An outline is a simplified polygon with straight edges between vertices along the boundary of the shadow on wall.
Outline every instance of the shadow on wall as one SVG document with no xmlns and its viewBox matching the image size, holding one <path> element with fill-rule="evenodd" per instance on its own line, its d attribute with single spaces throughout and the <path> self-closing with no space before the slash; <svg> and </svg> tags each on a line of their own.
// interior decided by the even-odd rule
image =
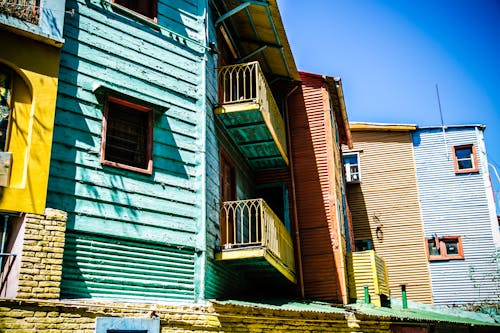
<svg viewBox="0 0 500 333">
<path fill-rule="evenodd" d="M 125 225 L 137 235 L 141 233 L 143 224 L 159 227 L 165 222 L 159 216 L 168 216 L 163 212 L 172 201 L 165 188 L 174 186 L 174 181 L 188 185 L 190 177 L 187 165 L 195 162 L 185 162 L 186 157 L 181 155 L 169 124 L 171 120 L 167 111 L 163 113 L 156 111 L 154 115 L 153 160 L 153 175 L 148 175 L 100 165 L 103 102 L 94 94 L 93 87 L 100 84 L 113 87 L 117 91 L 131 91 L 130 82 L 124 79 L 130 66 L 141 67 L 145 70 L 151 70 L 151 65 L 144 63 L 133 63 L 133 59 L 124 59 L 119 50 L 105 50 L 105 46 L 115 46 L 119 49 L 123 46 L 117 44 L 122 41 L 111 40 L 111 34 L 118 32 L 109 26 L 110 34 L 98 30 L 106 27 L 97 24 L 93 25 L 96 21 L 79 13 L 93 11 L 109 18 L 129 25 L 131 30 L 138 29 L 147 34 L 161 36 L 161 32 L 104 8 L 90 1 L 86 0 L 84 4 L 74 1 L 68 1 L 66 8 L 75 10 L 75 14 L 67 18 L 64 30 L 65 43 L 61 51 L 59 85 L 47 203 L 47 207 L 60 209 L 68 213 L 67 227 L 68 233 L 63 266 L 63 298 L 65 293 L 64 280 L 84 281 L 90 278 L 83 275 L 76 243 L 68 240 L 80 238 L 82 228 L 87 233 L 82 239 L 90 235 L 107 234 L 112 237 L 120 236 L 113 231 L 120 231 Z M 87 32 L 83 27 L 94 30 L 99 36 L 94 36 L 96 44 L 89 48 Z M 83 283 L 77 297 L 92 297 Z M 110 56 L 115 63 L 112 67 L 106 65 Z M 134 94 L 141 96 L 142 90 L 135 88 Z M 142 78 L 144 86 L 154 84 Z M 151 98 L 164 99 L 168 94 Z M 174 215 L 176 207 L 168 207 Z M 192 202 L 180 202 L 192 206 Z"/>
</svg>

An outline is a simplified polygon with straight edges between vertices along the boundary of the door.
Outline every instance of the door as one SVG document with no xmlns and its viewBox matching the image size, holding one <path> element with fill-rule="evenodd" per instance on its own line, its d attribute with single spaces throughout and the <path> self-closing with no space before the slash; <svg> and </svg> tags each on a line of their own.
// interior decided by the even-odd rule
<svg viewBox="0 0 500 333">
<path fill-rule="evenodd" d="M 225 151 L 221 147 L 220 160 L 220 199 L 222 204 L 222 208 L 220 212 L 220 221 L 221 243 L 221 248 L 230 248 L 234 242 L 235 238 L 234 231 L 235 230 L 234 223 L 234 211 L 237 207 L 234 205 L 224 205 L 224 202 L 236 200 L 236 174 L 234 165 Z"/>
</svg>

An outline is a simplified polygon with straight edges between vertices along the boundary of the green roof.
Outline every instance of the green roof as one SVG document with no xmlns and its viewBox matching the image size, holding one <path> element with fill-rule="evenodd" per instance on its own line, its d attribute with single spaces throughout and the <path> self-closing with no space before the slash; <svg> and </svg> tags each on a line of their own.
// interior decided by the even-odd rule
<svg viewBox="0 0 500 333">
<path fill-rule="evenodd" d="M 394 321 L 419 321 L 432 322 L 455 323 L 469 325 L 500 326 L 493 318 L 486 314 L 467 311 L 456 308 L 450 308 L 442 306 L 435 306 L 414 302 L 408 302 L 408 308 L 402 309 L 401 300 L 395 299 L 391 299 L 391 308 L 381 307 L 377 307 L 371 304 L 365 304 L 359 303 L 347 305 L 345 308 L 358 314 L 369 316 L 373 316 L 381 318 L 389 318 Z"/>
<path fill-rule="evenodd" d="M 330 303 L 313 301 L 301 301 L 277 300 L 262 302 L 256 302 L 232 300 L 216 301 L 211 301 L 216 304 L 241 306 L 246 307 L 275 310 L 301 312 L 313 312 L 318 313 L 341 314 L 354 313 L 361 316 L 374 317 L 391 321 L 429 322 L 450 323 L 466 325 L 491 326 L 500 326 L 492 317 L 486 314 L 461 310 L 457 308 L 452 308 L 433 306 L 415 302 L 408 302 L 408 309 L 403 309 L 401 305 L 401 300 L 391 299 L 392 308 L 381 307 L 377 307 L 372 304 L 367 304 L 359 303 L 342 306 Z"/>
</svg>

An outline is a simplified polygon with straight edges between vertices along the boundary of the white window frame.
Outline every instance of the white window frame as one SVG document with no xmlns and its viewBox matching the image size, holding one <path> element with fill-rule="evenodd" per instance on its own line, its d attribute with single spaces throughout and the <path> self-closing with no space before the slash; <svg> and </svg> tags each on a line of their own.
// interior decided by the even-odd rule
<svg viewBox="0 0 500 333">
<path fill-rule="evenodd" d="M 344 163 L 345 172 L 346 178 L 346 182 L 349 183 L 361 183 L 362 179 L 360 160 L 359 152 L 346 152 L 344 153 L 343 154 L 343 162 L 345 159 L 345 157 L 350 156 L 356 156 L 357 164 Z M 357 166 L 358 172 L 357 170 L 357 175 L 358 179 L 353 179 L 353 175 L 356 175 L 356 173 L 351 172 L 351 166 Z"/>
</svg>

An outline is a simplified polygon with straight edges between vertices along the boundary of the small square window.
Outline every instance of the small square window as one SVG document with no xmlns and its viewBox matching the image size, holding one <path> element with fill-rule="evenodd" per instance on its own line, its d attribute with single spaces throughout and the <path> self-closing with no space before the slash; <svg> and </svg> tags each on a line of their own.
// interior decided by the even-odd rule
<svg viewBox="0 0 500 333">
<path fill-rule="evenodd" d="M 430 261 L 447 260 L 460 259 L 464 259 L 464 255 L 460 236 L 447 236 L 435 237 L 427 239 L 427 244 L 428 256 Z"/>
<path fill-rule="evenodd" d="M 114 3 L 119 5 L 131 11 L 141 15 L 154 21 L 156 21 L 157 13 L 157 0 L 113 0 Z"/>
<path fill-rule="evenodd" d="M 372 243 L 370 239 L 365 239 L 367 240 L 355 240 L 355 251 L 363 251 L 370 250 L 374 247 L 372 247 Z"/>
<path fill-rule="evenodd" d="M 343 153 L 344 168 L 345 166 L 346 181 L 352 183 L 357 183 L 361 182 L 361 172 L 359 162 L 359 153 L 355 152 L 355 153 Z"/>
<path fill-rule="evenodd" d="M 108 96 L 105 105 L 104 112 L 101 154 L 101 164 L 127 169 L 134 171 L 148 174 L 152 174 L 152 164 L 153 110 L 149 107 L 147 107 L 124 100 Z"/>
<path fill-rule="evenodd" d="M 465 173 L 478 172 L 479 170 L 477 159 L 476 151 L 474 145 L 470 144 L 471 145 L 454 146 L 453 151 L 454 165 L 455 173 Z"/>
</svg>

